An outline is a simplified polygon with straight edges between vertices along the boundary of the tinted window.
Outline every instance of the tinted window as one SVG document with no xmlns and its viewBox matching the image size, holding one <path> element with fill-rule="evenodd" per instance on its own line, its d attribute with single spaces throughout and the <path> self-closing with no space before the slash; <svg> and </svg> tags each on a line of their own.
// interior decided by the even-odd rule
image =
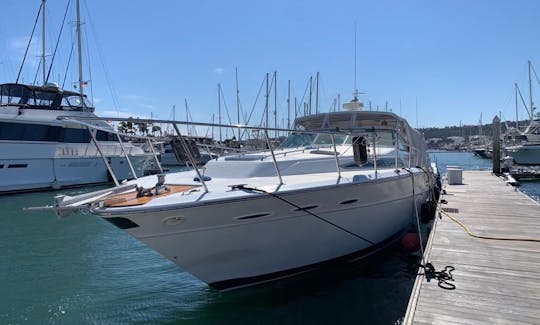
<svg viewBox="0 0 540 325">
<path fill-rule="evenodd" d="M 99 130 L 98 130 L 96 134 L 96 139 L 99 141 L 117 141 L 117 139 L 116 135 L 111 133 Z"/>
<path fill-rule="evenodd" d="M 47 137 L 48 130 L 49 126 L 45 125 L 24 125 L 23 139 L 29 141 L 44 141 Z"/>
<path fill-rule="evenodd" d="M 21 140 L 23 139 L 24 129 L 24 124 L 14 123 L 6 123 L 0 122 L 0 139 L 3 140 Z"/>
<path fill-rule="evenodd" d="M 87 143 L 91 141 L 90 135 L 87 129 L 64 128 L 64 132 L 63 137 L 61 140 L 62 142 L 83 143 Z"/>
<path fill-rule="evenodd" d="M 64 142 L 85 143 L 90 142 L 90 136 L 87 130 L 85 129 L 64 128 L 57 126 L 51 126 L 35 124 L 10 123 L 0 122 L 0 140 L 36 141 Z"/>
</svg>

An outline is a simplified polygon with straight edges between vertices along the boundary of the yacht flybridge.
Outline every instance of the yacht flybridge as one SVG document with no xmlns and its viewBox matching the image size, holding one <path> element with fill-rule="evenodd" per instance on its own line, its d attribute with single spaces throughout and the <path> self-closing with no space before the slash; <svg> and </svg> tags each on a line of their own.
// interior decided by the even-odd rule
<svg viewBox="0 0 540 325">
<path fill-rule="evenodd" d="M 96 215 L 124 230 L 219 291 L 247 286 L 304 272 L 330 262 L 360 259 L 383 248 L 402 236 L 415 221 L 422 205 L 430 202 L 434 179 L 422 136 L 403 119 L 392 113 L 352 110 L 319 114 L 297 118 L 294 130 L 269 129 L 257 127 L 229 126 L 247 129 L 252 134 L 263 135 L 268 147 L 265 151 L 224 156 L 209 161 L 205 166 L 188 171 L 143 177 L 112 188 L 78 196 L 56 196 L 53 208 L 60 217 L 80 211 Z M 287 139 L 277 148 L 270 146 L 269 133 L 289 131 Z M 153 123 L 172 123 L 182 140 L 177 121 L 153 120 Z"/>
<path fill-rule="evenodd" d="M 23 191 L 99 183 L 112 181 L 107 162 L 119 179 L 129 179 L 142 176 L 145 170 L 157 164 L 152 153 L 148 152 L 130 142 L 122 143 L 119 136 L 114 134 L 113 128 L 104 121 L 93 121 L 94 129 L 65 120 L 58 120 L 58 116 L 68 116 L 74 119 L 96 117 L 93 107 L 88 104 L 85 97 L 76 92 L 64 90 L 53 84 L 38 86 L 10 83 L 0 85 L 0 193 L 11 193 L 15 191 Z"/>
</svg>

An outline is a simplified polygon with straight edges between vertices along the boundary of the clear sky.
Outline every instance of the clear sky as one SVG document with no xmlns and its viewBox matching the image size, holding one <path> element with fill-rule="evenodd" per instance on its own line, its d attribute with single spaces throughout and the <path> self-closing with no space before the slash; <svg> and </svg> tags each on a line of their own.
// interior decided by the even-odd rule
<svg viewBox="0 0 540 325">
<path fill-rule="evenodd" d="M 486 124 L 500 111 L 505 120 L 515 120 L 514 83 L 518 83 L 528 103 L 527 60 L 531 60 L 540 74 L 540 51 L 539 32 L 540 0 L 383 0 L 363 1 L 275 0 L 271 1 L 107 0 L 81 0 L 83 26 L 84 72 L 98 114 L 102 116 L 137 116 L 167 119 L 172 117 L 172 106 L 176 105 L 176 119 L 185 120 L 185 101 L 194 120 L 203 122 L 218 121 L 217 83 L 221 83 L 224 97 L 232 122 L 236 122 L 235 68 L 238 72 L 240 105 L 245 116 L 255 107 L 251 124 L 259 123 L 264 107 L 264 92 L 254 103 L 266 73 L 277 71 L 277 102 L 279 121 L 287 118 L 287 82 L 291 80 L 291 102 L 305 100 L 309 78 L 319 73 L 319 111 L 328 111 L 339 93 L 343 102 L 350 100 L 354 87 L 354 24 L 357 30 L 357 72 L 360 97 L 367 108 L 371 100 L 372 109 L 384 110 L 387 101 L 390 110 L 407 118 L 411 125 L 422 127 L 478 124 L 481 113 Z M 2 0 L 2 17 L 0 21 L 0 82 L 15 82 L 41 0 Z M 72 89 L 77 77 L 76 60 L 68 60 L 74 37 L 74 0 L 49 80 L 61 84 L 68 70 L 65 88 Z M 50 63 L 68 0 L 47 0 L 47 59 Z M 32 83 L 35 78 L 41 52 L 41 22 L 37 28 L 27 61 L 23 68 L 22 81 Z M 533 75 L 534 102 L 540 101 L 540 86 Z M 521 104 L 518 118 L 526 119 L 526 109 Z M 222 122 L 227 123 L 228 119 L 223 105 Z M 270 106 L 273 111 L 274 94 L 272 90 Z"/>
</svg>

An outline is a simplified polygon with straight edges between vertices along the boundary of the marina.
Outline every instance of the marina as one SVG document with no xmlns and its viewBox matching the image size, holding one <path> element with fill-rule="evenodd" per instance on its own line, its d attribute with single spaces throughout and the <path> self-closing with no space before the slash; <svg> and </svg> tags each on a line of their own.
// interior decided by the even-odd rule
<svg viewBox="0 0 540 325">
<path fill-rule="evenodd" d="M 447 265 L 455 268 L 451 273 L 452 279 L 444 283 L 424 275 L 425 271 L 417 277 L 403 324 L 491 324 L 495 323 L 516 324 L 536 324 L 540 322 L 540 286 L 537 280 L 539 276 L 540 207 L 538 203 L 487 171 L 464 171 L 462 184 L 442 186 L 445 191 L 441 197 L 441 217 L 436 219 L 425 253 L 425 259 L 441 270 Z M 476 238 L 469 235 L 467 230 L 483 238 Z M 448 290 L 447 284 L 451 285 L 455 290 Z"/>
<path fill-rule="evenodd" d="M 256 319 L 262 323 L 282 322 L 288 324 L 326 322 L 348 323 L 361 313 L 364 321 L 373 324 L 398 324 L 403 320 L 418 270 L 419 257 L 413 257 L 398 244 L 379 255 L 346 268 L 331 268 L 253 288 L 223 294 L 211 289 L 203 283 L 113 225 L 100 219 L 84 215 L 59 220 L 50 212 L 24 211 L 30 201 L 34 205 L 46 205 L 59 193 L 75 195 L 97 189 L 93 187 L 67 190 L 0 196 L 1 215 L 0 245 L 4 253 L 0 265 L 0 283 L 4 291 L 12 294 L 0 296 L 0 323 L 41 323 L 45 322 L 68 323 L 168 323 L 181 322 L 204 323 L 227 322 L 246 323 Z M 474 157 L 472 153 L 437 152 L 429 154 L 441 167 L 441 173 L 445 174 L 447 165 L 461 165 L 466 176 L 469 170 L 481 170 L 489 174 L 490 165 L 487 160 Z M 537 182 L 523 182 L 519 190 L 540 201 L 540 187 Z M 438 270 L 446 265 L 434 264 Z M 456 232 L 465 235 L 463 230 L 456 228 Z"/>
<path fill-rule="evenodd" d="M 540 62 L 538 44 L 531 42 L 540 3 L 526 0 L 527 8 L 498 3 L 487 9 L 477 2 L 423 4 L 334 2 L 292 3 L 280 0 L 269 3 L 178 2 L 123 4 L 101 0 L 32 1 L 32 5 L 12 0 L 2 4 L 3 15 L 0 26 L 0 324 L 371 324 L 375 325 L 444 324 L 540 324 L 540 114 L 537 109 L 540 79 L 532 62 Z M 175 110 L 179 102 L 185 103 L 181 119 Z M 502 16 L 515 24 L 499 24 Z"/>
</svg>

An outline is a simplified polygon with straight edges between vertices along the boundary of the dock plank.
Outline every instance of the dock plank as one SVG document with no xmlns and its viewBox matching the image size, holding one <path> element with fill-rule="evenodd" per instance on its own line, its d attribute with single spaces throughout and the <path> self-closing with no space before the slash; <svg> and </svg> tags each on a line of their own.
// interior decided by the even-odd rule
<svg viewBox="0 0 540 325">
<path fill-rule="evenodd" d="M 450 264 L 456 268 L 452 273 L 456 290 L 445 290 L 439 287 L 437 280 L 433 279 L 429 281 L 421 274 L 417 277 L 403 324 L 540 324 L 540 242 L 479 239 L 468 235 L 462 227 L 443 214 L 435 222 L 426 248 L 425 259 L 433 264 L 438 271 Z M 474 234 L 486 236 L 530 238 L 540 239 L 540 204 L 487 171 L 463 171 L 463 185 L 445 185 L 445 193 L 441 198 L 448 202 L 440 205 L 446 213 L 464 223 Z"/>
</svg>

